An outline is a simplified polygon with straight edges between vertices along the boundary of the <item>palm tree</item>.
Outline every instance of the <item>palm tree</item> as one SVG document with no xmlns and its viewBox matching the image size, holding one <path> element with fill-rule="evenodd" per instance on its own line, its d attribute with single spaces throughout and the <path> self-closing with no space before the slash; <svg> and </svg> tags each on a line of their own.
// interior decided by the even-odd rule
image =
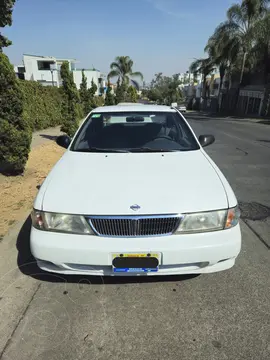
<svg viewBox="0 0 270 360">
<path fill-rule="evenodd" d="M 226 73 L 230 74 L 232 66 L 237 56 L 238 44 L 234 38 L 230 38 L 227 33 L 223 33 L 219 34 L 219 37 L 216 33 L 210 37 L 206 46 L 204 50 L 208 53 L 209 57 L 211 60 L 212 64 L 216 65 L 219 70 L 220 75 L 220 79 L 218 97 L 218 103 L 220 106 L 220 97 L 224 79 Z"/>
<path fill-rule="evenodd" d="M 238 54 L 237 58 L 241 60 L 241 64 L 239 85 L 241 86 L 246 65 L 248 55 L 251 50 L 254 43 L 253 35 L 261 19 L 263 19 L 268 10 L 268 5 L 270 0 L 242 0 L 242 4 L 235 4 L 230 7 L 227 12 L 227 20 L 216 28 L 213 37 L 218 42 L 225 48 L 227 47 L 227 51 L 231 46 L 231 52 Z M 226 54 L 226 51 L 221 51 L 221 54 Z"/>
<path fill-rule="evenodd" d="M 132 59 L 128 56 L 119 56 L 117 57 L 116 57 L 114 62 L 112 62 L 110 66 L 111 70 L 109 74 L 108 75 L 108 80 L 109 80 L 114 77 L 118 77 L 118 78 L 122 84 L 126 84 L 127 86 L 130 82 L 136 89 L 139 89 L 139 83 L 133 78 L 138 78 L 142 81 L 143 80 L 143 76 L 141 72 L 134 72 L 132 71 L 133 63 Z"/>
<path fill-rule="evenodd" d="M 256 25 L 252 30 L 252 36 L 254 40 L 254 44 L 251 50 L 250 55 L 251 60 L 254 65 L 254 69 L 257 73 L 263 71 L 264 84 L 267 84 L 269 80 L 270 68 L 270 31 L 269 33 L 270 25 L 270 9 L 266 14 L 264 18 L 260 19 L 256 24 Z"/>
<path fill-rule="evenodd" d="M 206 79 L 209 74 L 214 70 L 214 66 L 213 62 L 211 58 L 204 58 L 206 59 L 200 58 L 202 59 L 197 59 L 191 63 L 189 71 L 192 73 L 196 76 L 198 73 L 202 74 L 203 78 L 202 83 L 203 83 L 203 87 L 202 98 L 205 99 L 206 97 Z"/>
</svg>

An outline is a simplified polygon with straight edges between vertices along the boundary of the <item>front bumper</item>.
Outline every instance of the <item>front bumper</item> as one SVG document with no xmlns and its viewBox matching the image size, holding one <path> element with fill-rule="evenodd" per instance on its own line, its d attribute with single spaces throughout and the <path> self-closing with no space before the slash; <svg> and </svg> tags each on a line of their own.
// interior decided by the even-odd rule
<svg viewBox="0 0 270 360">
<path fill-rule="evenodd" d="M 30 241 L 32 254 L 37 260 L 38 266 L 45 271 L 67 274 L 104 275 L 134 275 L 134 273 L 129 273 L 125 274 L 121 273 L 117 274 L 112 272 L 112 253 L 142 253 L 157 252 L 161 254 L 161 261 L 158 273 L 145 273 L 141 275 L 163 275 L 207 273 L 215 272 L 227 269 L 233 266 L 241 248 L 241 237 L 240 226 L 238 225 L 231 229 L 206 233 L 188 234 L 154 237 L 130 238 L 113 238 L 94 236 L 66 234 L 42 231 L 32 228 Z"/>
</svg>

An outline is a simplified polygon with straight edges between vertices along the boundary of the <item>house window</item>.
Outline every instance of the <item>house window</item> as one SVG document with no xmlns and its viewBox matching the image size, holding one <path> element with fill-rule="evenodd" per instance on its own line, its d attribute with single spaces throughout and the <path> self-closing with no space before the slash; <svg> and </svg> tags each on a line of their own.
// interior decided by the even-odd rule
<svg viewBox="0 0 270 360">
<path fill-rule="evenodd" d="M 25 80 L 25 76 L 24 73 L 18 73 L 17 76 L 19 79 L 24 80 Z"/>
<path fill-rule="evenodd" d="M 37 61 L 38 66 L 38 70 L 48 70 L 52 69 L 50 67 L 50 65 L 54 65 L 55 64 L 54 61 Z"/>
<path fill-rule="evenodd" d="M 25 73 L 25 67 L 18 67 L 18 73 L 21 74 Z"/>
</svg>

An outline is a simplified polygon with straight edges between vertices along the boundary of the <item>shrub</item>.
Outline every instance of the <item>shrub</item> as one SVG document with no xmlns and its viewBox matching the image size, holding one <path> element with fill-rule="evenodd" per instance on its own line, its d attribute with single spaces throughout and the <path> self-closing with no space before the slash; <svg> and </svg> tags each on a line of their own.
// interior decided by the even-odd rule
<svg viewBox="0 0 270 360">
<path fill-rule="evenodd" d="M 103 96 L 94 96 L 93 101 L 93 108 L 95 108 L 100 107 L 104 105 L 104 100 Z"/>
<path fill-rule="evenodd" d="M 73 137 L 78 128 L 79 124 L 79 120 L 81 116 L 81 106 L 78 91 L 74 82 L 73 76 L 69 68 L 69 62 L 63 62 L 60 72 L 63 84 L 64 100 L 62 104 L 62 112 L 63 122 L 60 130 L 64 132 L 68 135 Z"/>
<path fill-rule="evenodd" d="M 126 101 L 127 97 L 127 86 L 123 81 L 121 84 L 120 79 L 121 78 L 118 78 L 116 90 L 115 95 L 115 103 L 117 104 Z"/>
<path fill-rule="evenodd" d="M 82 109 L 83 111 L 83 115 L 86 116 L 89 112 L 91 109 L 91 97 L 87 87 L 87 79 L 85 75 L 84 70 L 82 70 L 82 81 L 80 85 L 80 89 L 79 91 Z"/>
<path fill-rule="evenodd" d="M 23 116 L 23 96 L 20 85 L 13 68 L 9 61 L 8 57 L 2 53 L 0 53 L 0 157 L 1 173 L 18 174 L 23 173 L 29 154 L 31 141 L 31 129 L 27 121 Z"/>
<path fill-rule="evenodd" d="M 127 101 L 133 102 L 136 103 L 138 99 L 137 91 L 134 86 L 129 86 L 127 92 Z"/>
<path fill-rule="evenodd" d="M 32 129 L 33 130 L 37 130 L 44 129 L 50 127 L 54 127 L 61 124 L 63 121 L 61 110 L 63 99 L 63 91 L 56 87 L 45 87 L 36 82 L 32 81 L 26 81 L 20 80 L 20 86 L 22 90 L 23 96 L 23 116 L 28 122 Z"/>
<path fill-rule="evenodd" d="M 113 93 L 112 95 L 112 89 L 109 83 L 108 86 L 105 99 L 105 105 L 114 105 L 115 103 L 115 97 Z"/>
</svg>

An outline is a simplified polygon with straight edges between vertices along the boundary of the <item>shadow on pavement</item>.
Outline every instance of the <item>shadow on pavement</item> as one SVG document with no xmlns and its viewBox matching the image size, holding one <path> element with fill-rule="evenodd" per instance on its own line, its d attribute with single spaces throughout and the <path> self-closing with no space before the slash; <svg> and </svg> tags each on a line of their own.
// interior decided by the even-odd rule
<svg viewBox="0 0 270 360">
<path fill-rule="evenodd" d="M 45 134 L 40 134 L 39 136 L 46 139 L 54 141 L 56 140 L 58 136 L 47 135 Z"/>
<path fill-rule="evenodd" d="M 38 280 L 53 283 L 81 283 L 85 282 L 91 285 L 118 284 L 147 283 L 170 282 L 177 282 L 186 280 L 190 280 L 199 276 L 198 274 L 188 275 L 155 276 L 135 277 L 137 276 L 123 277 L 118 276 L 116 277 L 111 276 L 106 277 L 81 275 L 66 275 L 50 273 L 44 271 L 39 268 L 32 254 L 31 255 L 30 244 L 31 218 L 29 215 L 19 232 L 16 245 L 18 251 L 17 264 L 20 271 L 25 275 L 30 276 Z"/>
<path fill-rule="evenodd" d="M 261 142 L 270 143 L 270 140 L 265 139 L 261 139 L 256 141 Z"/>
<path fill-rule="evenodd" d="M 184 115 L 187 120 L 206 121 L 210 121 L 212 119 L 208 116 L 203 114 L 193 113 L 188 113 L 184 114 Z"/>
<path fill-rule="evenodd" d="M 256 123 L 262 124 L 269 125 L 270 125 L 270 119 L 268 120 L 261 120 Z"/>
<path fill-rule="evenodd" d="M 252 119 L 255 123 L 260 124 L 270 125 L 270 119 L 264 118 L 260 118 L 250 115 L 245 116 L 241 116 L 226 114 L 220 113 L 200 112 L 189 112 L 191 113 L 186 113 L 185 116 L 187 118 L 192 118 L 201 121 L 207 121 L 213 119 L 227 120 L 234 121 L 239 121 L 237 120 L 243 121 L 247 120 Z"/>
</svg>

